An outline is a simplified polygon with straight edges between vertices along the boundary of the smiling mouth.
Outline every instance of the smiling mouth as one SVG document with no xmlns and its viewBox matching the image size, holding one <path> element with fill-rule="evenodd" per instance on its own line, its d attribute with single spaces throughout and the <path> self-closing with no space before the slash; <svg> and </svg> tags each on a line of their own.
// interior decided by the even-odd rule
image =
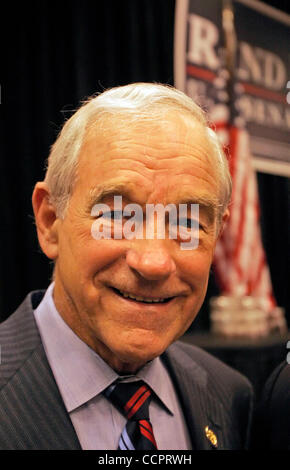
<svg viewBox="0 0 290 470">
<path fill-rule="evenodd" d="M 113 288 L 112 288 L 115 293 L 121 297 L 127 300 L 141 303 L 150 304 L 158 304 L 162 303 L 163 304 L 167 303 L 173 299 L 175 297 L 161 298 L 148 298 L 139 296 L 135 296 L 127 292 L 118 290 L 119 289 Z"/>
</svg>

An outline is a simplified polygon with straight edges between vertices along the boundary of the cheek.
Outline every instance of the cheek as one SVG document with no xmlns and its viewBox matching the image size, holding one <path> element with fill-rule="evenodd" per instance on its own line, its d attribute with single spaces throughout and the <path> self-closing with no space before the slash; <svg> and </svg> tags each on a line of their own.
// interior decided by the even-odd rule
<svg viewBox="0 0 290 470">
<path fill-rule="evenodd" d="M 191 252 L 192 253 L 187 253 L 181 254 L 179 262 L 180 272 L 180 276 L 187 282 L 194 287 L 202 286 L 205 282 L 207 283 L 209 272 L 211 266 L 212 260 L 212 254 L 208 251 L 202 251 L 198 249 Z"/>
<path fill-rule="evenodd" d="M 90 230 L 90 226 L 80 229 L 76 225 L 72 224 L 70 225 L 74 227 L 74 232 L 67 226 L 62 232 L 59 238 L 59 251 L 60 255 L 58 260 L 59 264 L 66 266 L 66 271 L 71 275 L 75 274 L 78 278 L 91 278 L 101 270 L 112 263 L 122 255 L 122 246 L 118 241 L 112 240 L 95 240 L 92 236 Z"/>
</svg>

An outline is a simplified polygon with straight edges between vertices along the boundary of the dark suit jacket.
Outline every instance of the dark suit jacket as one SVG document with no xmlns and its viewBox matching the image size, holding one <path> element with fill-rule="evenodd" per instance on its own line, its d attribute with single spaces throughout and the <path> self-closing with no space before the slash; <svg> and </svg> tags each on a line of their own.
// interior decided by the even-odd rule
<svg viewBox="0 0 290 470">
<path fill-rule="evenodd" d="M 0 369 L 0 449 L 80 449 L 80 444 L 56 384 L 45 353 L 34 318 L 33 312 L 43 297 L 44 291 L 36 291 L 29 294 L 16 312 L 0 325 L 1 364 Z M 252 413 L 252 389 L 247 379 L 207 353 L 195 347 L 178 342 L 168 348 L 162 358 L 172 377 L 184 413 L 192 443 L 193 449 L 208 449 L 215 448 L 206 434 L 205 428 L 207 427 L 217 436 L 217 448 L 222 449 L 242 449 L 247 447 Z"/>
<path fill-rule="evenodd" d="M 260 405 L 257 408 L 255 415 L 252 448 L 262 450 L 290 450 L 290 365 L 284 362 L 273 371 L 265 384 Z"/>
</svg>

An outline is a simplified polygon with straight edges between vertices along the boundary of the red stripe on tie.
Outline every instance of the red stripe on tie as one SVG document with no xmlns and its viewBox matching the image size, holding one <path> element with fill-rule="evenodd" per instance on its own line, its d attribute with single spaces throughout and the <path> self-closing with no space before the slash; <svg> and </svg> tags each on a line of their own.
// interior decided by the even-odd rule
<svg viewBox="0 0 290 470">
<path fill-rule="evenodd" d="M 144 420 L 139 420 L 140 425 L 146 428 L 146 430 L 152 434 L 153 436 L 153 430 L 151 425 L 148 421 Z"/>
<path fill-rule="evenodd" d="M 140 398 L 135 404 L 130 411 L 127 416 L 128 419 L 132 417 L 138 410 L 151 394 L 151 393 L 148 389 L 147 392 L 143 394 Z"/>
<path fill-rule="evenodd" d="M 134 404 L 140 396 L 140 395 L 146 391 L 146 388 L 143 384 L 143 386 L 141 386 L 129 400 L 124 407 L 124 408 L 127 413 Z"/>
<path fill-rule="evenodd" d="M 148 439 L 155 447 L 156 449 L 157 447 L 157 445 L 155 440 L 153 436 L 139 424 L 139 428 L 142 435 Z"/>
</svg>

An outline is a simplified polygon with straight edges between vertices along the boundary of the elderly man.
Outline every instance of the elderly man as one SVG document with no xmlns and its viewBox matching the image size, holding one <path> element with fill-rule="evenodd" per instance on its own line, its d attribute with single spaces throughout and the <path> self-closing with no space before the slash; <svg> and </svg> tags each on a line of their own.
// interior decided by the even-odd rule
<svg viewBox="0 0 290 470">
<path fill-rule="evenodd" d="M 231 186 L 227 163 L 214 134 L 209 128 L 202 110 L 181 92 L 163 85 L 139 83 L 111 89 L 88 101 L 65 124 L 50 153 L 45 181 L 35 184 L 33 203 L 39 242 L 43 251 L 55 264 L 53 282 L 46 292 L 38 291 L 30 293 L 15 313 L 0 327 L 2 353 L 0 401 L 0 448 L 5 449 L 240 449 L 247 447 L 252 405 L 252 390 L 246 379 L 200 349 L 176 341 L 188 329 L 203 303 L 216 242 L 227 218 Z"/>
</svg>

